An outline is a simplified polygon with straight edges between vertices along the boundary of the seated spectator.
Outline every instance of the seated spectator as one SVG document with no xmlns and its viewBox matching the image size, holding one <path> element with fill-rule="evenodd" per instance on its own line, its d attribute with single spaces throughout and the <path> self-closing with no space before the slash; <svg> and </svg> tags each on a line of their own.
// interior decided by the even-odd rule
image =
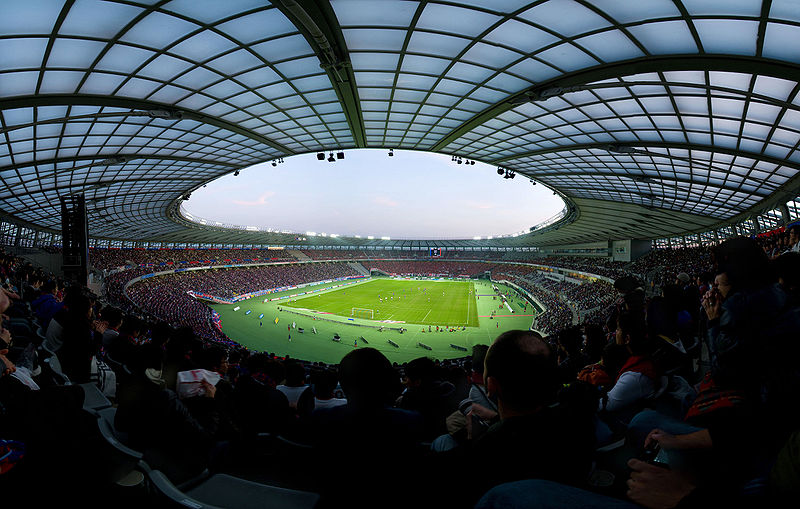
<svg viewBox="0 0 800 509">
<path fill-rule="evenodd" d="M 220 375 L 220 380 L 215 384 L 216 392 L 214 399 L 219 417 L 219 426 L 218 437 L 234 440 L 239 438 L 240 434 L 238 427 L 234 422 L 234 416 L 235 412 L 232 395 L 234 387 L 228 378 L 228 352 L 221 345 L 211 345 L 194 355 L 199 367 L 216 373 Z"/>
<path fill-rule="evenodd" d="M 498 484 L 519 479 L 536 478 L 549 479 L 570 484 L 583 484 L 590 469 L 594 442 L 594 427 L 592 420 L 594 403 L 578 412 L 564 404 L 557 404 L 558 376 L 555 358 L 548 345 L 534 331 L 510 331 L 500 335 L 494 342 L 486 355 L 484 376 L 489 393 L 496 396 L 498 401 L 499 421 L 471 443 L 441 455 L 449 468 L 440 468 L 453 477 L 451 485 L 456 493 L 448 492 L 447 496 L 453 506 L 469 507 L 488 489 Z M 459 468 L 466 464 L 481 465 L 481 469 L 473 470 Z"/>
<path fill-rule="evenodd" d="M 492 412 L 497 412 L 497 407 L 496 398 L 490 397 L 485 386 L 484 375 L 484 366 L 486 354 L 489 348 L 489 345 L 478 344 L 473 346 L 472 355 L 472 365 L 473 371 L 471 375 L 471 385 L 468 397 L 472 405 L 478 405 Z"/>
<path fill-rule="evenodd" d="M 584 327 L 584 343 L 582 352 L 587 358 L 589 363 L 595 363 L 600 360 L 604 349 L 609 342 L 608 341 L 601 325 L 595 324 L 586 324 Z"/>
<path fill-rule="evenodd" d="M 406 388 L 398 401 L 398 408 L 420 412 L 425 422 L 425 438 L 432 440 L 447 431 L 445 423 L 445 418 L 457 408 L 458 402 L 453 400 L 454 390 L 453 384 L 439 380 L 437 367 L 430 358 L 424 357 L 410 361 L 405 367 L 405 374 L 403 380 Z"/>
<path fill-rule="evenodd" d="M 107 323 L 107 327 L 102 337 L 102 346 L 106 349 L 108 349 L 115 338 L 120 335 L 120 326 L 122 325 L 123 319 L 122 313 L 119 309 L 109 306 L 102 310 L 101 319 Z"/>
<path fill-rule="evenodd" d="M 130 363 L 137 354 L 138 348 L 138 339 L 144 326 L 141 320 L 134 316 L 128 315 L 123 320 L 118 334 L 112 337 L 108 346 L 107 354 L 111 359 L 124 365 Z"/>
<path fill-rule="evenodd" d="M 296 361 L 289 361 L 285 363 L 285 378 L 284 382 L 276 387 L 277 389 L 285 394 L 289 402 L 290 407 L 296 410 L 301 396 L 306 391 L 310 392 L 310 388 L 305 382 L 305 369 L 302 364 Z"/>
<path fill-rule="evenodd" d="M 56 294 L 58 289 L 56 281 L 50 280 L 42 285 L 39 297 L 32 301 L 31 306 L 42 328 L 46 328 L 55 314 L 64 306 L 63 302 L 59 302 L 56 298 Z"/>
<path fill-rule="evenodd" d="M 606 391 L 613 386 L 621 367 L 628 359 L 630 355 L 627 346 L 611 343 L 606 346 L 600 359 L 597 363 L 586 366 L 577 374 L 577 380 L 585 382 Z"/>
<path fill-rule="evenodd" d="M 625 423 L 629 422 L 631 417 L 640 410 L 647 399 L 655 395 L 656 391 L 659 387 L 660 377 L 659 373 L 649 354 L 651 350 L 650 343 L 646 336 L 644 320 L 639 315 L 626 312 L 619 315 L 617 321 L 616 344 L 624 346 L 630 355 L 620 368 L 613 385 L 600 402 L 599 410 L 612 415 L 606 416 Z"/>
<path fill-rule="evenodd" d="M 312 434 L 318 459 L 312 463 L 322 484 L 323 507 L 374 507 L 378 504 L 383 507 L 412 507 L 423 495 L 416 487 L 420 476 L 424 477 L 416 451 L 423 432 L 423 419 L 418 413 L 390 407 L 400 390 L 397 375 L 386 357 L 372 347 L 354 349 L 342 359 L 339 369 L 340 382 L 347 399 L 347 405 L 315 410 L 312 416 Z M 358 489 L 342 489 L 340 479 L 330 474 L 332 463 L 343 462 L 351 468 L 352 475 L 358 479 Z M 397 489 L 398 479 L 406 478 L 419 469 L 420 475 L 409 479 L 401 490 Z"/>
<path fill-rule="evenodd" d="M 800 253 L 790 252 L 782 255 L 774 260 L 774 266 L 780 287 L 789 298 L 789 302 L 787 306 L 793 308 L 800 306 Z"/>
<path fill-rule="evenodd" d="M 234 421 L 242 432 L 245 438 L 253 438 L 259 433 L 265 433 L 280 434 L 285 432 L 293 421 L 293 414 L 285 394 L 276 389 L 275 375 L 274 362 L 269 360 L 268 355 L 261 353 L 257 353 L 244 360 L 245 373 L 239 376 L 231 396 L 234 417 Z"/>
<path fill-rule="evenodd" d="M 334 392 L 338 384 L 336 373 L 328 369 L 317 369 L 311 373 L 311 380 L 313 391 L 313 409 L 331 408 L 343 405 L 347 403 L 347 399 L 334 397 Z"/>
<path fill-rule="evenodd" d="M 556 336 L 557 357 L 559 376 L 562 383 L 565 384 L 575 380 L 578 371 L 588 364 L 588 358 L 582 354 L 581 349 L 582 337 L 580 327 L 575 326 L 561 330 Z"/>
<path fill-rule="evenodd" d="M 69 299 L 69 307 L 64 317 L 62 336 L 63 343 L 57 354 L 64 374 L 68 376 L 71 382 L 77 384 L 90 382 L 92 359 L 97 353 L 100 347 L 102 334 L 105 330 L 105 323 L 93 320 L 93 310 L 91 301 L 88 296 L 81 294 Z"/>
<path fill-rule="evenodd" d="M 118 407 L 115 417 L 115 427 L 129 434 L 130 446 L 145 453 L 145 459 L 151 467 L 162 470 L 175 484 L 187 480 L 212 464 L 218 420 L 213 399 L 216 392 L 215 387 L 204 381 L 205 396 L 196 397 L 193 405 L 196 409 L 204 406 L 202 420 L 193 415 L 175 392 L 164 388 L 161 376 L 163 353 L 154 345 L 144 345 L 135 361 L 131 362 L 132 375 L 121 383 L 118 393 Z"/>
</svg>

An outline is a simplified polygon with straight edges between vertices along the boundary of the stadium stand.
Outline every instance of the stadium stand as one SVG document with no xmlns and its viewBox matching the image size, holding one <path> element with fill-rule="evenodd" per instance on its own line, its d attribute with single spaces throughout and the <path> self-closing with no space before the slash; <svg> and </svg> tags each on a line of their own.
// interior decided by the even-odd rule
<svg viewBox="0 0 800 509">
<path fill-rule="evenodd" d="M 696 271 L 708 272 L 709 249 L 656 251 L 624 269 L 629 272 L 655 273 L 655 281 L 667 281 L 676 270 L 687 271 L 688 278 L 676 277 L 675 282 L 685 284 L 681 289 L 685 295 L 694 295 L 693 300 L 679 299 L 672 303 L 674 311 L 664 317 L 657 306 L 664 298 L 658 295 L 647 297 L 643 291 L 624 290 L 621 294 L 605 281 L 584 282 L 567 278 L 558 280 L 550 273 L 525 265 L 506 265 L 496 271 L 496 277 L 507 278 L 530 292 L 548 308 L 548 312 L 542 315 L 540 327 L 551 335 L 548 340 L 558 366 L 577 365 L 589 359 L 582 351 L 567 346 L 565 333 L 573 324 L 573 306 L 579 311 L 592 311 L 607 329 L 610 344 L 629 351 L 627 361 L 612 363 L 608 352 L 606 369 L 618 369 L 618 374 L 611 372 L 606 385 L 599 388 L 600 394 L 608 391 L 614 399 L 614 377 L 626 380 L 621 373 L 634 373 L 643 381 L 655 377 L 668 380 L 669 391 L 654 392 L 647 398 L 628 404 L 626 421 L 620 421 L 620 413 L 602 410 L 595 416 L 602 425 L 594 430 L 595 438 L 605 443 L 628 436 L 628 454 L 636 456 L 645 443 L 645 436 L 649 440 L 658 439 L 668 451 L 680 451 L 680 440 L 693 440 L 702 448 L 710 447 L 728 460 L 722 466 L 713 455 L 696 465 L 706 465 L 709 460 L 719 472 L 691 482 L 692 497 L 726 497 L 718 486 L 736 480 L 755 503 L 761 503 L 773 492 L 759 487 L 768 483 L 764 473 L 755 472 L 749 467 L 758 464 L 754 455 L 767 451 L 775 457 L 788 454 L 781 448 L 786 444 L 795 423 L 794 409 L 779 399 L 784 389 L 774 384 L 773 379 L 796 382 L 789 374 L 792 369 L 772 356 L 769 364 L 775 371 L 756 375 L 751 367 L 742 369 L 741 360 L 735 355 L 711 355 L 707 367 L 695 364 L 687 372 L 683 368 L 686 354 L 672 355 L 664 349 L 677 349 L 659 338 L 666 333 L 673 334 L 676 341 L 688 346 L 690 339 L 700 337 L 711 353 L 722 342 L 732 343 L 754 354 L 759 351 L 757 346 L 730 327 L 722 329 L 715 322 L 721 315 L 744 312 L 733 304 L 753 292 L 764 292 L 779 300 L 762 310 L 770 317 L 769 322 L 743 322 L 749 333 L 761 337 L 769 330 L 784 330 L 781 334 L 772 335 L 769 344 L 786 352 L 793 348 L 782 339 L 787 330 L 795 330 L 800 324 L 794 316 L 795 305 L 781 307 L 776 303 L 795 293 L 794 273 L 780 272 L 783 287 L 764 286 L 776 277 L 767 269 L 769 261 L 766 253 L 775 243 L 774 239 L 758 241 L 742 239 L 724 243 L 718 249 L 715 259 L 724 261 L 725 273 L 734 278 L 749 278 L 752 271 L 762 275 L 754 282 L 735 283 L 742 289 L 734 291 L 720 286 L 731 307 L 717 307 L 708 288 L 690 289 L 700 275 Z M 105 472 L 97 479 L 106 479 L 108 489 L 119 489 L 121 480 L 150 484 L 161 497 L 177 499 L 183 496 L 202 505 L 220 505 L 222 499 L 210 496 L 211 491 L 231 495 L 237 486 L 248 488 L 240 493 L 258 493 L 299 500 L 312 505 L 316 500 L 314 492 L 321 493 L 324 500 L 332 497 L 325 479 L 281 472 L 265 471 L 263 465 L 248 453 L 255 450 L 248 444 L 257 438 L 253 435 L 240 435 L 242 429 L 252 429 L 250 421 L 240 421 L 253 415 L 249 409 L 260 397 L 271 397 L 272 416 L 281 407 L 289 419 L 267 428 L 269 432 L 292 437 L 287 443 L 314 443 L 313 427 L 308 420 L 315 414 L 308 410 L 305 403 L 289 406 L 288 400 L 274 388 L 283 380 L 287 361 L 274 356 L 247 351 L 230 341 L 224 343 L 226 358 L 233 360 L 222 373 L 223 379 L 210 394 L 214 400 L 224 396 L 219 405 L 210 406 L 188 400 L 180 405 L 171 392 L 164 392 L 153 384 L 153 397 L 168 397 L 164 401 L 177 406 L 168 411 L 196 419 L 197 426 L 211 418 L 216 423 L 214 428 L 198 428 L 197 440 L 212 440 L 208 444 L 216 454 L 206 466 L 211 472 L 199 472 L 201 477 L 187 480 L 185 475 L 177 471 L 173 463 L 162 464 L 167 452 L 147 448 L 147 443 L 137 442 L 143 453 L 123 444 L 130 439 L 114 427 L 116 412 L 106 404 L 61 408 L 57 411 L 71 415 L 89 411 L 96 431 L 106 444 L 105 449 L 90 440 L 92 433 L 87 429 L 69 429 L 79 434 L 89 443 L 97 461 L 105 465 Z M 166 359 L 160 349 L 149 348 L 166 340 L 158 332 L 160 326 L 149 318 L 166 313 L 173 313 L 162 317 L 175 320 L 174 325 L 188 325 L 185 319 L 193 314 L 202 314 L 202 305 L 192 300 L 176 304 L 175 299 L 188 288 L 216 289 L 228 295 L 276 284 L 295 283 L 350 274 L 346 259 L 339 263 L 299 263 L 174 274 L 146 279 L 129 287 L 132 301 L 124 311 L 137 313 L 145 319 L 144 332 L 133 345 L 134 352 L 118 381 L 121 390 L 120 399 L 113 404 L 125 407 L 126 387 L 131 383 L 153 383 L 148 377 L 136 378 L 135 372 L 144 373 L 149 355 L 156 354 L 154 366 L 169 365 L 170 358 L 179 359 L 183 368 L 219 365 L 206 360 L 221 338 L 208 337 L 186 329 L 168 328 L 166 341 L 169 346 Z M 9 388 L 47 392 L 68 389 L 76 394 L 98 393 L 95 385 L 80 387 L 68 384 L 66 379 L 58 376 L 57 353 L 45 361 L 49 353 L 37 347 L 43 339 L 33 331 L 43 326 L 32 315 L 25 301 L 16 295 L 36 290 L 26 290 L 25 281 L 38 278 L 47 280 L 50 276 L 12 256 L 3 254 L 0 272 L 13 283 L 2 293 L 8 307 L 6 325 L 28 323 L 28 327 L 15 327 L 14 347 L 2 358 L 6 366 L 14 365 L 19 372 L 28 373 L 37 388 L 32 389 L 7 371 L 3 377 L 2 405 L 12 412 L 3 420 L 6 436 L 33 444 L 42 439 L 30 430 L 23 433 L 13 431 L 28 411 L 9 402 Z M 449 415 L 459 411 L 460 401 L 466 398 L 469 386 L 462 382 L 470 374 L 470 357 L 426 364 L 425 375 L 413 374 L 421 371 L 412 363 L 397 368 L 408 372 L 407 383 L 416 388 L 415 381 L 423 377 L 438 395 L 434 401 L 415 396 L 413 405 L 407 396 L 402 404 L 411 411 L 419 405 L 424 409 L 429 437 L 437 430 L 447 430 L 456 447 L 445 453 L 426 452 L 424 446 L 412 453 L 393 453 L 400 462 L 414 461 L 417 468 L 421 468 L 417 462 L 426 461 L 438 469 L 464 454 L 477 454 L 479 441 L 473 444 L 449 425 Z M 737 432 L 739 425 L 774 426 L 763 419 L 754 420 L 753 410 L 740 409 L 738 401 L 756 404 L 748 399 L 752 384 L 762 380 L 772 388 L 768 399 L 757 404 L 766 413 L 786 419 L 774 434 L 750 433 L 742 443 L 731 446 L 721 439 L 708 439 Z M 474 262 L 435 261 L 412 261 L 381 262 L 411 273 L 424 273 L 434 266 L 457 272 L 480 265 L 498 269 L 491 261 L 481 265 Z M 537 477 L 565 482 L 574 487 L 559 485 L 567 493 L 575 487 L 583 490 L 577 494 L 602 502 L 609 492 L 596 493 L 597 488 L 587 481 L 538 473 Z M 596 473 L 599 465 L 610 470 L 619 485 L 628 478 L 623 466 L 610 461 L 608 452 L 593 452 L 591 445 L 581 446 L 580 452 L 594 457 Z M 515 478 L 496 477 L 489 486 L 482 482 L 472 486 L 486 486 L 476 491 L 461 490 L 456 499 L 463 497 L 464 503 L 473 503 L 491 486 L 500 486 L 486 496 L 490 498 L 513 488 L 502 483 Z M 587 396 L 579 382 L 574 380 L 567 385 L 574 394 L 564 389 L 559 399 L 565 410 L 587 398 L 597 404 L 599 396 L 591 393 Z M 638 315 L 646 330 L 659 331 L 658 338 L 651 334 L 639 337 L 636 348 L 631 347 L 627 325 L 619 325 L 618 321 L 629 315 Z M 119 291 L 129 279 L 150 271 L 153 267 L 137 267 L 112 274 L 107 280 L 109 292 Z M 673 401 L 680 394 L 690 397 L 695 394 L 698 390 L 694 404 L 687 407 L 688 424 L 674 420 L 683 417 Z M 725 404 L 716 410 L 718 394 L 715 383 L 727 383 L 728 397 L 736 411 L 732 415 Z M 329 378 L 336 366 L 323 367 L 318 363 L 294 361 L 300 363 L 309 379 L 315 376 L 315 370 L 326 369 Z M 43 461 L 42 457 L 32 454 L 20 460 L 20 466 L 31 464 L 36 472 L 50 467 L 36 463 Z M 297 450 L 277 445 L 268 445 L 266 454 L 298 454 Z M 476 403 L 472 412 L 481 412 L 481 418 L 490 422 L 495 419 L 505 422 L 502 416 L 479 408 Z M 253 375 L 264 393 L 260 396 L 251 389 L 239 394 L 239 388 L 244 391 Z M 104 349 L 97 343 L 87 354 L 99 359 L 103 359 Z M 649 464 L 632 462 L 634 472 L 649 473 Z M 588 269 L 585 261 L 565 264 L 569 270 Z M 406 494 L 412 497 L 421 497 L 425 481 L 420 481 L 418 488 Z M 399 396 L 401 371 L 397 371 L 392 393 Z M 782 481 L 776 481 L 775 490 L 792 490 Z M 692 319 L 689 307 L 700 308 L 698 320 Z M 687 328 L 679 324 L 684 314 L 690 322 Z M 681 380 L 689 387 L 689 392 L 679 392 Z M 572 424 L 576 424 L 581 413 L 574 409 Z M 215 444 L 229 443 L 228 449 L 217 449 Z M 102 306 L 98 301 L 94 306 L 102 318 Z M 36 362 L 30 363 L 30 352 L 35 352 Z M 201 443 L 190 441 L 188 445 L 195 448 Z M 247 500 L 242 499 L 236 506 L 246 506 Z M 188 305 L 193 301 L 200 307 L 193 309 Z M 45 368 L 36 373 L 35 364 Z M 97 333 L 103 328 L 95 321 Z M 714 375 L 725 382 L 714 382 Z M 168 384 L 167 389 L 175 390 L 176 386 Z M 448 387 L 450 392 L 442 392 L 441 387 Z M 570 371 L 574 377 L 577 369 L 573 367 Z M 696 389 L 690 389 L 693 383 L 699 383 Z M 738 320 L 752 320 L 743 315 Z M 262 438 L 260 443 L 273 443 Z M 736 459 L 732 460 L 728 453 L 733 453 Z M 146 266 L 150 259 L 142 258 Z M 492 461 L 504 461 L 495 456 Z M 646 497 L 634 491 L 634 496 Z M 68 287 L 64 293 L 73 294 Z M 81 421 L 76 415 L 69 418 Z M 633 432 L 637 439 L 629 438 Z M 667 287 L 676 286 L 670 281 Z M 26 363 L 33 369 L 27 370 Z"/>
</svg>

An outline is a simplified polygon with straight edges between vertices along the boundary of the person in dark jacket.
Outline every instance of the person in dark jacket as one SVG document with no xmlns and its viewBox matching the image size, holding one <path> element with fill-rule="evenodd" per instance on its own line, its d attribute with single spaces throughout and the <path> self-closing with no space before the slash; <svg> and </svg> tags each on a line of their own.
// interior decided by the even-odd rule
<svg viewBox="0 0 800 509">
<path fill-rule="evenodd" d="M 483 435 L 460 447 L 445 453 L 435 460 L 436 470 L 454 478 L 440 484 L 453 486 L 441 503 L 454 507 L 472 507 L 481 495 L 495 485 L 521 479 L 547 479 L 578 486 L 584 482 L 591 466 L 595 433 L 592 418 L 597 400 L 591 400 L 589 404 L 574 405 L 558 402 L 559 381 L 555 356 L 546 342 L 536 332 L 516 330 L 503 333 L 493 342 L 486 356 L 484 376 L 489 394 L 497 397 L 499 418 Z M 463 469 L 462 465 L 481 465 L 480 469 Z M 478 420 L 468 415 L 468 421 L 474 426 Z"/>
<path fill-rule="evenodd" d="M 70 304 L 64 316 L 62 325 L 63 329 L 61 333 L 63 343 L 57 354 L 64 374 L 68 376 L 71 382 L 77 384 L 90 382 L 92 358 L 99 350 L 102 340 L 102 335 L 105 330 L 105 323 L 93 320 L 93 312 L 91 300 L 85 294 L 76 294 L 69 299 Z"/>
<path fill-rule="evenodd" d="M 293 411 L 290 407 L 287 397 L 280 391 L 276 389 L 277 382 L 275 378 L 281 375 L 276 375 L 271 367 L 273 363 L 266 354 L 261 353 L 253 355 L 245 360 L 244 367 L 247 372 L 239 377 L 230 398 L 233 409 L 234 420 L 246 439 L 252 439 L 259 433 L 281 434 L 287 431 L 293 420 Z"/>
<path fill-rule="evenodd" d="M 176 484 L 186 480 L 215 464 L 216 440 L 218 421 L 214 399 L 216 388 L 204 381 L 205 395 L 196 397 L 192 406 L 196 409 L 204 407 L 198 414 L 193 414 L 173 390 L 163 389 L 162 368 L 163 353 L 158 346 L 149 344 L 142 347 L 137 360 L 131 363 L 132 375 L 124 380 L 118 391 L 118 407 L 115 417 L 115 428 L 129 434 L 129 446 L 145 453 L 145 461 L 152 467 L 161 470 Z"/>
<path fill-rule="evenodd" d="M 423 435 L 423 420 L 419 413 L 390 406 L 399 391 L 398 376 L 386 357 L 376 349 L 369 347 L 351 351 L 341 361 L 339 371 L 340 382 L 347 399 L 347 405 L 315 410 L 312 415 L 312 434 L 317 460 L 312 464 L 320 469 L 315 475 L 322 484 L 322 498 L 320 507 L 412 507 L 420 502 L 416 495 L 426 476 L 417 456 L 419 443 Z M 340 479 L 330 475 L 330 461 L 338 461 L 358 467 L 353 473 L 357 480 L 357 488 L 341 490 Z M 396 489 L 398 480 L 413 472 L 417 472 L 400 490 Z"/>
<path fill-rule="evenodd" d="M 398 401 L 398 407 L 419 412 L 425 421 L 425 438 L 431 440 L 447 432 L 446 423 L 446 417 L 458 407 L 458 401 L 453 401 L 455 390 L 454 384 L 437 379 L 437 366 L 432 360 L 426 357 L 411 360 L 405 367 L 405 375 L 403 380 L 406 386 L 406 390 Z"/>
<path fill-rule="evenodd" d="M 41 288 L 41 292 L 39 296 L 31 302 L 31 306 L 43 329 L 46 329 L 54 315 L 62 308 L 64 304 L 56 299 L 57 285 L 55 281 L 51 280 L 43 284 Z"/>
</svg>

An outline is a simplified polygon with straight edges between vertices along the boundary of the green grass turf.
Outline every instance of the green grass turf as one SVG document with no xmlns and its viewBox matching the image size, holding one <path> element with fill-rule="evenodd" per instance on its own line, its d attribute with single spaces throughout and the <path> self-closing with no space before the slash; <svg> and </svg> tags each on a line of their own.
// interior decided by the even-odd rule
<svg viewBox="0 0 800 509">
<path fill-rule="evenodd" d="M 380 350 L 390 361 L 400 363 L 424 356 L 439 359 L 463 357 L 471 353 L 471 347 L 476 344 L 489 344 L 502 332 L 515 329 L 529 329 L 535 313 L 532 303 L 523 309 L 524 301 L 516 297 L 511 305 L 516 314 L 511 315 L 505 307 L 500 308 L 500 300 L 492 300 L 491 282 L 483 280 L 469 281 L 409 281 L 380 278 L 351 283 L 343 287 L 328 290 L 333 284 L 320 284 L 241 301 L 234 305 L 218 304 L 211 305 L 221 316 L 223 330 L 229 337 L 248 348 L 311 361 L 338 363 L 342 357 L 355 348 L 354 342 L 358 341 L 358 347 L 368 346 Z M 350 308 L 355 307 L 370 307 L 349 302 L 344 308 L 346 316 L 330 314 L 318 314 L 288 306 L 293 299 L 310 301 L 344 297 L 344 287 L 349 298 L 363 291 L 371 293 L 374 283 L 405 283 L 411 285 L 415 291 L 418 285 L 433 288 L 447 287 L 451 284 L 472 285 L 474 289 L 473 300 L 463 305 L 476 309 L 477 324 L 455 332 L 435 332 L 437 324 L 431 322 L 431 315 L 421 317 L 430 323 L 431 333 L 427 325 L 404 323 L 405 333 L 387 329 L 381 332 L 374 328 L 358 325 L 376 325 L 380 322 L 362 319 L 350 320 Z M 321 296 L 297 296 L 298 292 L 321 291 Z M 378 307 L 381 315 L 389 315 L 391 307 Z M 451 343 L 469 349 L 465 352 L 451 348 Z M 432 347 L 430 351 L 418 347 L 418 342 Z M 331 341 L 334 334 L 340 334 L 341 342 Z M 497 312 L 498 319 L 487 318 L 493 310 Z M 445 290 L 445 300 L 450 292 L 454 298 L 457 292 Z M 265 297 L 282 299 L 264 303 Z M 495 283 L 503 291 L 509 290 L 505 286 Z M 401 327 L 397 324 L 386 324 L 387 327 Z M 395 342 L 399 347 L 392 346 L 388 340 Z M 399 301 L 406 306 L 404 298 Z M 443 298 L 440 290 L 437 297 Z M 293 323 L 297 326 L 289 331 Z M 263 319 L 257 318 L 263 313 Z"/>
<path fill-rule="evenodd" d="M 472 282 L 466 281 L 414 281 L 383 279 L 376 279 L 366 283 L 323 294 L 297 299 L 285 305 L 289 307 L 310 309 L 347 317 L 353 316 L 365 318 L 367 316 L 352 313 L 354 307 L 373 310 L 372 320 L 400 322 L 409 324 L 477 327 L 479 323 Z"/>
</svg>

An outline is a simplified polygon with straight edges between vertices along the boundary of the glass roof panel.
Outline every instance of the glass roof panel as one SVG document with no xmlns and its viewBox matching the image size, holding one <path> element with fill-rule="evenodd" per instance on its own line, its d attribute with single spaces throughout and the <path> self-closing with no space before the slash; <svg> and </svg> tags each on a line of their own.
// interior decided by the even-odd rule
<svg viewBox="0 0 800 509">
<path fill-rule="evenodd" d="M 408 27 L 418 7 L 418 2 L 391 0 L 384 0 L 377 2 L 370 0 L 337 0 L 331 3 L 337 18 L 342 27 L 353 26 L 371 26 Z"/>
<path fill-rule="evenodd" d="M 412 35 L 408 45 L 407 51 L 417 53 L 454 58 L 469 44 L 470 40 L 465 38 L 426 32 L 415 31 Z"/>
<path fill-rule="evenodd" d="M 484 40 L 513 48 L 524 53 L 531 53 L 541 48 L 546 45 L 556 42 L 558 39 L 555 35 L 526 23 L 513 19 L 509 19 L 496 28 L 487 35 Z"/>
<path fill-rule="evenodd" d="M 590 67 L 598 63 L 594 58 L 571 43 L 564 43 L 539 53 L 536 56 L 556 68 L 560 69 L 566 72 L 575 70 L 586 67 Z"/>
<path fill-rule="evenodd" d="M 63 0 L 32 0 L 23 2 L 3 2 L 3 14 L 0 18 L 0 33 L 4 35 L 45 34 L 50 34 L 64 4 Z"/>
<path fill-rule="evenodd" d="M 113 2 L 106 2 L 98 0 L 77 0 L 71 7 L 59 30 L 59 34 L 106 39 L 112 38 L 144 10 L 140 7 Z M 102 17 L 102 23 L 97 22 L 98 17 Z"/>
<path fill-rule="evenodd" d="M 428 3 L 418 21 L 416 27 L 451 33 L 458 33 L 467 36 L 475 36 L 485 31 L 493 24 L 500 20 L 499 16 L 475 10 L 433 3 Z"/>
<path fill-rule="evenodd" d="M 296 32 L 296 27 L 281 13 L 276 9 L 268 9 L 235 18 L 229 21 L 217 25 L 218 29 L 228 34 L 235 39 L 246 44 L 250 44 L 264 39 L 268 37 L 276 37 Z"/>
<path fill-rule="evenodd" d="M 768 23 L 767 26 L 764 39 L 764 47 L 762 51 L 763 56 L 773 58 L 795 62 L 800 61 L 800 57 L 793 49 L 794 42 L 800 37 L 800 26 L 778 23 Z"/>
<path fill-rule="evenodd" d="M 733 15 L 758 17 L 760 14 L 762 1 L 758 0 L 681 0 L 684 6 L 689 13 L 696 16 L 709 15 Z M 772 5 L 775 9 L 776 0 L 773 0 Z"/>
<path fill-rule="evenodd" d="M 636 21 L 663 18 L 678 17 L 680 13 L 673 0 L 638 0 L 634 2 L 619 2 L 615 0 L 593 0 L 592 4 L 606 13 L 610 15 L 617 21 L 621 23 L 627 23 Z"/>
<path fill-rule="evenodd" d="M 630 26 L 629 30 L 646 48 L 651 54 L 692 54 L 698 52 L 697 46 L 691 33 L 685 21 L 673 21 L 655 22 L 642 25 Z"/>
<path fill-rule="evenodd" d="M 239 13 L 261 7 L 265 4 L 264 0 L 227 0 L 224 2 L 214 2 L 207 4 L 204 3 L 200 4 L 194 0 L 172 0 L 163 7 L 167 10 L 193 18 L 197 19 L 205 23 L 212 23 L 220 19 L 226 18 Z"/>
<path fill-rule="evenodd" d="M 541 3 L 519 15 L 522 18 L 549 28 L 566 37 L 570 37 L 609 26 L 609 22 L 591 9 L 572 0 L 554 0 Z"/>
<path fill-rule="evenodd" d="M 754 21 L 728 20 L 695 20 L 693 23 L 699 34 L 705 53 L 721 53 L 746 55 L 750 56 L 755 55 L 758 30 L 758 22 Z"/>
<path fill-rule="evenodd" d="M 602 60 L 608 62 L 637 58 L 645 54 L 624 34 L 618 30 L 612 30 L 588 36 L 581 38 L 576 41 L 579 45 Z"/>
<path fill-rule="evenodd" d="M 197 24 L 160 12 L 151 12 L 122 35 L 121 39 L 122 41 L 157 49 L 161 49 L 173 42 L 200 28 Z"/>
</svg>

